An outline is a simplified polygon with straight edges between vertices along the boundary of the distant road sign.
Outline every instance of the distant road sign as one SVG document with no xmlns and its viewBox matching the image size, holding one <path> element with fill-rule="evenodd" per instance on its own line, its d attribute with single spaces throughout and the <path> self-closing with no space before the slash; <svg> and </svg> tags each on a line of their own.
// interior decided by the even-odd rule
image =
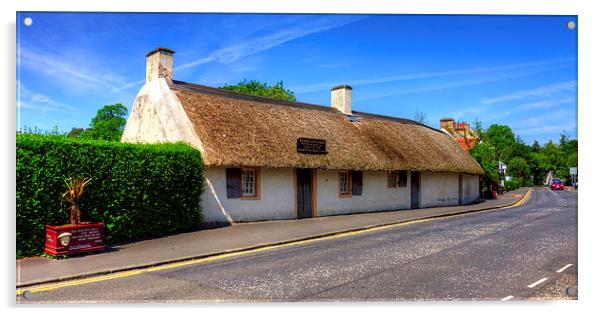
<svg viewBox="0 0 602 316">
<path fill-rule="evenodd" d="M 570 174 L 573 175 L 577 175 L 577 167 L 570 167 Z"/>
</svg>

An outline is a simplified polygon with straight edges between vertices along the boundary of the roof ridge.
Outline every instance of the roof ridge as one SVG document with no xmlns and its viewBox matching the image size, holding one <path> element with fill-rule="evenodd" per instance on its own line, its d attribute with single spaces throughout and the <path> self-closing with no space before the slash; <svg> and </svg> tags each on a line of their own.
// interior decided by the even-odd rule
<svg viewBox="0 0 602 316">
<path fill-rule="evenodd" d="M 394 121 L 394 122 L 408 124 L 421 126 L 445 134 L 444 132 L 440 130 L 424 124 L 410 119 L 395 117 L 378 114 L 362 112 L 352 111 L 353 114 L 359 114 L 360 117 L 370 117 L 370 118 L 383 120 Z"/>
<path fill-rule="evenodd" d="M 293 101 L 282 100 L 259 96 L 246 94 L 238 92 L 217 88 L 203 85 L 176 80 L 172 80 L 171 88 L 196 93 L 203 93 L 212 95 L 216 95 L 257 102 L 270 103 L 276 105 L 280 105 L 324 111 L 346 115 L 329 106 Z M 442 131 L 410 119 L 357 111 L 352 111 L 352 115 L 356 115 L 361 117 L 385 120 L 401 123 L 422 126 L 438 132 L 443 133 Z"/>
<path fill-rule="evenodd" d="M 171 87 L 176 89 L 197 93 L 202 93 L 216 95 L 257 102 L 270 103 L 277 105 L 291 106 L 296 107 L 309 107 L 313 109 L 331 112 L 339 112 L 336 109 L 326 106 L 301 102 L 282 100 L 259 96 L 246 94 L 242 93 L 218 88 L 202 85 L 184 82 L 185 81 L 172 80 L 172 84 Z"/>
</svg>

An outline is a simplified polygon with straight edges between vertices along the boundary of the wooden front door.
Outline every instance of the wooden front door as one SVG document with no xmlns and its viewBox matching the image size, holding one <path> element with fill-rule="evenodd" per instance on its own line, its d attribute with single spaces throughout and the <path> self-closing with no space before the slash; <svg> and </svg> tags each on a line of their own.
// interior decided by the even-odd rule
<svg viewBox="0 0 602 316">
<path fill-rule="evenodd" d="M 420 206 L 420 201 L 419 203 L 420 195 L 420 187 L 419 183 L 420 181 L 419 172 L 415 171 L 411 171 L 411 207 L 412 209 L 419 208 Z"/>
<path fill-rule="evenodd" d="M 312 217 L 313 212 L 312 211 L 313 204 L 312 202 L 314 194 L 312 184 L 313 177 L 313 173 L 311 169 L 300 169 L 302 168 L 296 170 L 297 192 L 297 218 L 308 218 Z"/>
</svg>

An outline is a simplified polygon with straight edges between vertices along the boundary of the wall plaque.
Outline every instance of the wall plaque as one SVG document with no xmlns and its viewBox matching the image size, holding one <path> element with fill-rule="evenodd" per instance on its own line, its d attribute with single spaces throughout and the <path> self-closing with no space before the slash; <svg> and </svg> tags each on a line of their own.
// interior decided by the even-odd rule
<svg viewBox="0 0 602 316">
<path fill-rule="evenodd" d="M 327 154 L 326 147 L 326 140 L 321 139 L 303 138 L 297 138 L 297 150 L 299 153 L 318 154 Z"/>
</svg>

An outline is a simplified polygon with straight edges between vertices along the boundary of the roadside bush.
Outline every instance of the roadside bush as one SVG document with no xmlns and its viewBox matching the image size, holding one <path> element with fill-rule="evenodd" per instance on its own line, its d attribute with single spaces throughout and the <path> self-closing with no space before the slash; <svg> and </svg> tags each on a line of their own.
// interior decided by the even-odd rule
<svg viewBox="0 0 602 316">
<path fill-rule="evenodd" d="M 505 181 L 504 185 L 504 189 L 507 191 L 513 190 L 518 188 L 520 187 L 520 183 L 518 181 L 512 180 L 507 180 L 509 181 Z"/>
<path fill-rule="evenodd" d="M 70 177 L 77 178 L 90 177 L 91 181 L 87 185 L 81 200 L 81 208 L 87 216 L 83 219 L 92 222 L 103 221 L 106 226 L 104 238 L 107 244 L 126 242 L 193 229 L 201 223 L 200 197 L 203 189 L 204 174 L 201 156 L 199 151 L 185 144 L 165 144 L 149 145 L 66 138 L 62 136 L 27 134 L 16 134 L 16 225 L 17 257 L 37 255 L 43 251 L 45 234 L 45 224 L 60 225 L 69 223 L 69 205 L 60 201 L 61 193 L 65 191 L 65 179 Z"/>
</svg>

